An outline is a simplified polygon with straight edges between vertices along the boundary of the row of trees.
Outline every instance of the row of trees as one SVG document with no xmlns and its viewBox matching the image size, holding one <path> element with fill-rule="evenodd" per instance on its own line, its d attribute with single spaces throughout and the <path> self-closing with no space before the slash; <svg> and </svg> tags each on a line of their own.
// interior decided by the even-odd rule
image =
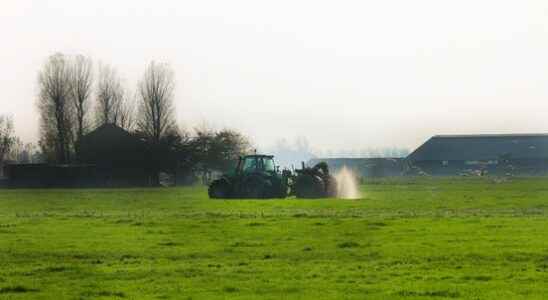
<svg viewBox="0 0 548 300">
<path fill-rule="evenodd" d="M 247 138 L 233 130 L 214 131 L 206 128 L 198 129 L 192 134 L 179 129 L 174 114 L 175 110 L 174 99 L 175 82 L 174 73 L 168 65 L 151 62 L 146 68 L 133 93 L 126 88 L 116 70 L 108 65 L 101 64 L 98 68 L 97 77 L 94 76 L 92 59 L 82 56 L 68 56 L 61 54 L 55 54 L 48 59 L 39 73 L 39 91 L 38 106 L 40 113 L 40 147 L 48 162 L 62 164 L 79 162 L 79 143 L 83 136 L 93 128 L 106 124 L 116 124 L 137 136 L 146 144 L 150 160 L 143 163 L 153 170 L 153 180 L 158 181 L 159 171 L 169 171 L 175 168 L 196 171 L 207 176 L 213 170 L 227 170 L 230 161 L 251 150 L 251 145 Z"/>
<path fill-rule="evenodd" d="M 177 151 L 172 151 L 176 156 L 169 165 L 174 165 L 173 160 L 177 161 L 179 169 L 189 171 L 196 175 L 201 176 L 202 182 L 207 182 L 211 179 L 212 171 L 227 171 L 234 167 L 237 161 L 239 156 L 249 153 L 253 150 L 252 145 L 247 137 L 234 130 L 226 129 L 218 131 L 212 130 L 204 127 L 195 129 L 195 135 L 191 137 L 187 134 L 180 135 L 176 138 L 180 140 L 170 145 L 176 145 Z"/>
<path fill-rule="evenodd" d="M 99 65 L 98 78 L 94 80 L 93 64 L 91 59 L 80 55 L 74 56 L 67 56 L 58 53 L 50 57 L 39 73 L 39 97 L 38 106 L 40 113 L 40 146 L 48 161 L 63 164 L 78 161 L 78 146 L 81 139 L 90 129 L 108 123 L 115 124 L 129 131 L 135 131 L 139 133 L 151 143 L 158 144 L 162 138 L 177 131 L 174 115 L 173 101 L 175 84 L 173 71 L 168 65 L 152 62 L 147 66 L 144 74 L 137 87 L 137 91 L 134 95 L 124 86 L 121 78 L 113 67 L 106 65 Z"/>
</svg>

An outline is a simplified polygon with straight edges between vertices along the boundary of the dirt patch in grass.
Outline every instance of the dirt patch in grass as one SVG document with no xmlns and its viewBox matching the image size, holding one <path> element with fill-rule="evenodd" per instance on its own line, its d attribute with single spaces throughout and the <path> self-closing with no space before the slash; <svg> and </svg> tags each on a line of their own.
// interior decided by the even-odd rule
<svg viewBox="0 0 548 300">
<path fill-rule="evenodd" d="M 121 262 L 123 260 L 127 260 L 138 259 L 138 257 L 133 255 L 127 254 L 123 254 L 125 255 L 121 255 L 120 258 Z"/>
<path fill-rule="evenodd" d="M 288 288 L 284 288 L 283 291 L 284 294 L 298 293 L 302 290 L 300 288 L 294 287 L 286 287 Z"/>
<path fill-rule="evenodd" d="M 252 227 L 264 226 L 266 225 L 265 223 L 257 222 L 251 222 L 246 225 Z"/>
<path fill-rule="evenodd" d="M 115 221 L 112 223 L 119 224 L 129 224 L 135 221 L 131 220 L 132 219 L 119 219 Z"/>
<path fill-rule="evenodd" d="M 479 275 L 477 276 L 463 276 L 462 278 L 463 280 L 484 281 L 489 281 L 493 278 L 491 276 L 487 276 Z"/>
<path fill-rule="evenodd" d="M 206 275 L 205 274 L 202 270 L 194 268 L 188 268 L 184 269 L 179 269 L 175 271 L 183 276 L 183 277 L 187 278 L 191 278 L 198 277 Z"/>
<path fill-rule="evenodd" d="M 389 226 L 386 223 L 382 222 L 371 222 L 366 225 L 371 229 L 377 228 L 377 229 L 382 227 Z"/>
<path fill-rule="evenodd" d="M 382 256 L 380 252 L 376 251 L 371 251 L 373 252 L 365 253 L 367 254 L 361 256 L 361 260 L 362 259 L 366 261 L 371 261 L 380 259 Z"/>
<path fill-rule="evenodd" d="M 168 247 L 177 246 L 180 244 L 175 242 L 169 241 L 166 242 L 161 242 L 157 244 L 160 246 L 164 246 Z"/>
<path fill-rule="evenodd" d="M 224 291 L 228 293 L 234 293 L 239 291 L 239 289 L 235 287 L 234 287 L 226 286 L 228 287 L 224 287 L 223 290 Z"/>
<path fill-rule="evenodd" d="M 343 242 L 338 244 L 337 247 L 340 248 L 344 249 L 349 248 L 354 248 L 361 247 L 359 246 L 361 245 L 356 242 L 350 241 L 346 241 L 348 242 Z"/>
<path fill-rule="evenodd" d="M 53 273 L 69 271 L 69 270 L 73 270 L 73 268 L 64 266 L 52 266 L 42 269 L 43 272 Z"/>
<path fill-rule="evenodd" d="M 538 260 L 539 255 L 534 253 L 520 252 L 513 252 L 511 253 L 504 253 L 504 257 L 507 261 L 514 262 L 527 262 L 531 261 Z"/>
<path fill-rule="evenodd" d="M 402 290 L 397 293 L 397 295 L 404 297 L 435 297 L 454 298 L 458 298 L 461 296 L 459 292 L 453 291 L 444 290 L 434 291 L 423 291 L 419 292 L 415 291 Z"/>
<path fill-rule="evenodd" d="M 36 275 L 42 276 L 46 276 L 51 273 L 58 273 L 74 271 L 77 269 L 73 267 L 61 266 L 50 266 L 48 267 L 34 269 L 31 271 L 27 271 L 20 273 L 21 275 L 26 276 L 38 276 Z"/>
<path fill-rule="evenodd" d="M 86 297 L 94 298 L 99 297 L 109 297 L 120 298 L 124 298 L 126 297 L 125 293 L 116 291 L 108 291 L 102 290 L 104 291 L 90 291 L 82 293 L 81 296 Z"/>
<path fill-rule="evenodd" d="M 232 244 L 231 247 L 261 247 L 265 245 L 261 243 L 253 242 L 239 241 Z"/>
<path fill-rule="evenodd" d="M 15 286 L 1 287 L 0 290 L 0 294 L 19 293 L 23 293 L 36 292 L 40 291 L 37 289 L 29 288 L 19 285 L 17 285 Z"/>
</svg>

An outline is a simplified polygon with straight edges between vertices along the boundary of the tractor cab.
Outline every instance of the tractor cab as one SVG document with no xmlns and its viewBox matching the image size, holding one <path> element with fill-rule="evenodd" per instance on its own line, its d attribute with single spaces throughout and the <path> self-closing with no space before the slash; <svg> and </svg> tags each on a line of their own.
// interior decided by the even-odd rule
<svg viewBox="0 0 548 300">
<path fill-rule="evenodd" d="M 238 165 L 235 171 L 240 174 L 263 173 L 277 173 L 277 169 L 272 155 L 248 155 L 240 158 Z"/>
</svg>

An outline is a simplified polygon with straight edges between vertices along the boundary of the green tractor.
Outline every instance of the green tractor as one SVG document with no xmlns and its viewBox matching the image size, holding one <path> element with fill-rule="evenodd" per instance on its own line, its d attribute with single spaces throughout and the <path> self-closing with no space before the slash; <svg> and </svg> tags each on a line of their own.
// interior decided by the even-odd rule
<svg viewBox="0 0 548 300">
<path fill-rule="evenodd" d="M 332 197 L 336 195 L 336 184 L 335 179 L 329 174 L 326 163 L 320 163 L 312 168 L 304 167 L 294 173 L 288 170 L 279 171 L 279 167 L 276 166 L 272 155 L 260 155 L 256 154 L 240 157 L 236 168 L 211 183 L 209 187 L 208 192 L 210 198 L 284 198 L 291 195 L 295 195 L 299 198 L 313 198 Z"/>
</svg>

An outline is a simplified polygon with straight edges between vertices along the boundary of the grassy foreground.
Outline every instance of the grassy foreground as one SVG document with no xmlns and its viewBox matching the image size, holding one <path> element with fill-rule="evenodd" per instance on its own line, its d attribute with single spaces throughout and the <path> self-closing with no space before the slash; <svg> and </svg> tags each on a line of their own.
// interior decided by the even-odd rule
<svg viewBox="0 0 548 300">
<path fill-rule="evenodd" d="M 363 186 L 363 200 L 208 200 L 204 188 L 78 190 L 0 190 L 0 299 L 95 299 L 99 298 L 154 299 L 423 299 L 461 298 L 472 299 L 547 299 L 548 293 L 548 179 L 517 179 L 501 182 L 490 179 L 419 179 L 374 182 Z"/>
</svg>

